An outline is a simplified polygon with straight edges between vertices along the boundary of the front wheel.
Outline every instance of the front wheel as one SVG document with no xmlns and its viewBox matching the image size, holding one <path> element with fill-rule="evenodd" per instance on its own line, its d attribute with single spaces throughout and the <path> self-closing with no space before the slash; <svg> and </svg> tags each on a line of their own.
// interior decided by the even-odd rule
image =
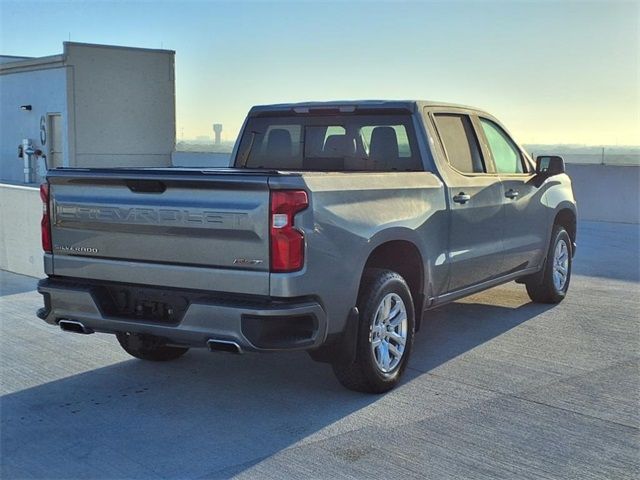
<svg viewBox="0 0 640 480">
<path fill-rule="evenodd" d="M 545 268 L 542 276 L 530 281 L 525 284 L 527 292 L 532 301 L 539 303 L 559 303 L 564 299 L 568 290 L 571 276 L 572 260 L 572 245 L 571 240 L 566 230 L 561 225 L 555 225 L 553 230 L 550 244 L 545 264 Z"/>
<path fill-rule="evenodd" d="M 369 393 L 383 393 L 393 388 L 399 381 L 402 374 L 406 367 L 412 346 L 415 324 L 415 315 L 411 293 L 404 279 L 396 272 L 380 269 L 367 269 L 364 275 L 358 302 L 358 306 L 361 313 L 358 333 L 355 362 L 349 364 L 333 363 L 333 369 L 340 383 L 348 389 Z"/>
<path fill-rule="evenodd" d="M 154 361 L 168 361 L 176 359 L 185 354 L 189 349 L 185 347 L 168 346 L 163 339 L 150 335 L 145 335 L 126 332 L 121 332 L 116 334 L 117 339 L 121 346 L 126 352 L 135 357 L 140 359 Z"/>
</svg>

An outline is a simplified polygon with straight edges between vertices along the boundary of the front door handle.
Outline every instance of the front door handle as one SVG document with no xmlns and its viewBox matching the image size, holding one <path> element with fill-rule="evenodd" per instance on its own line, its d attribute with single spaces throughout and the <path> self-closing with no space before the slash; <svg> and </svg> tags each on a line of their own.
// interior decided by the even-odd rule
<svg viewBox="0 0 640 480">
<path fill-rule="evenodd" d="M 513 189 L 511 189 L 506 192 L 505 193 L 505 197 L 512 199 L 514 199 L 518 197 L 519 196 L 519 192 Z"/>
<path fill-rule="evenodd" d="M 453 201 L 457 203 L 464 204 L 470 200 L 470 195 L 463 193 L 465 192 L 460 192 L 460 193 L 454 196 L 453 197 Z"/>
</svg>

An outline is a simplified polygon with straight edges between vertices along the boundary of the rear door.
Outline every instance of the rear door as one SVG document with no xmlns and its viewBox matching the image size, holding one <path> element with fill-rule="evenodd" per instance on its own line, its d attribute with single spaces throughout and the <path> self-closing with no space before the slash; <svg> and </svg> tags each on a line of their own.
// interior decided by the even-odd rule
<svg viewBox="0 0 640 480">
<path fill-rule="evenodd" d="M 508 273 L 539 265 L 545 255 L 547 228 L 546 210 L 542 202 L 543 191 L 537 186 L 534 178 L 535 172 L 518 146 L 504 129 L 494 120 L 486 116 L 478 116 L 478 123 L 480 127 L 479 135 L 487 156 L 491 156 L 494 165 L 503 185 L 503 201 L 505 213 L 505 227 L 503 239 L 504 253 L 502 271 Z"/>
<path fill-rule="evenodd" d="M 248 172 L 214 174 L 144 170 L 132 171 L 112 169 L 103 171 L 89 170 L 64 170 L 50 172 L 49 179 L 52 198 L 52 230 L 54 274 L 64 276 L 222 291 L 241 291 L 253 293 L 268 293 L 269 247 L 269 193 L 267 175 Z"/>
<path fill-rule="evenodd" d="M 447 192 L 450 209 L 450 231 L 448 259 L 450 264 L 450 279 L 448 291 L 453 292 L 482 282 L 497 276 L 500 272 L 502 261 L 504 218 L 502 206 L 503 193 L 499 177 L 493 173 L 490 162 L 485 161 L 470 115 L 463 111 L 451 110 L 431 112 L 431 119 L 434 124 L 442 148 L 441 155 L 436 155 L 436 161 L 447 186 Z"/>
</svg>

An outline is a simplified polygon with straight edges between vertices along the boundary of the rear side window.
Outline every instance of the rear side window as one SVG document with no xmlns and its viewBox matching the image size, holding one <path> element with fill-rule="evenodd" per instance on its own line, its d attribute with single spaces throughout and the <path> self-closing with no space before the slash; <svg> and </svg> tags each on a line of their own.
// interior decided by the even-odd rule
<svg viewBox="0 0 640 480">
<path fill-rule="evenodd" d="M 292 116 L 269 116 L 250 118 L 243 133 L 236 162 L 238 167 L 286 170 L 353 171 L 419 171 L 423 169 L 416 142 L 411 116 L 396 114 L 352 114 L 335 116 L 306 115 Z"/>
<path fill-rule="evenodd" d="M 497 173 L 524 173 L 522 156 L 519 149 L 503 129 L 493 122 L 483 118 L 479 118 L 495 163 Z"/>
<path fill-rule="evenodd" d="M 435 114 L 434 116 L 438 133 L 443 144 L 448 161 L 452 167 L 461 172 L 466 173 L 481 173 L 485 172 L 484 166 L 477 139 L 470 119 L 467 115 L 455 114 Z"/>
</svg>

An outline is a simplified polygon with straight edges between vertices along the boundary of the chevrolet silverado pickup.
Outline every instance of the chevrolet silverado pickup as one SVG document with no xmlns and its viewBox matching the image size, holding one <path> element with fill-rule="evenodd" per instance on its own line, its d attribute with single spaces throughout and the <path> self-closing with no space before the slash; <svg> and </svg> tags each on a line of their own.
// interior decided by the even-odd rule
<svg viewBox="0 0 640 480">
<path fill-rule="evenodd" d="M 395 386 L 406 368 L 415 334 L 432 309 L 465 296 L 512 280 L 523 284 L 533 302 L 558 303 L 565 297 L 569 286 L 576 236 L 576 205 L 562 157 L 544 156 L 533 161 L 495 117 L 476 108 L 424 101 L 361 101 L 257 106 L 250 110 L 232 154 L 229 168 L 60 168 L 50 170 L 40 192 L 43 202 L 42 237 L 46 278 L 38 283 L 45 305 L 36 314 L 48 323 L 75 333 L 112 332 L 126 352 L 143 360 L 170 361 L 197 347 L 236 353 L 305 350 L 316 360 L 330 363 L 340 383 L 352 390 L 381 393 Z"/>
</svg>

